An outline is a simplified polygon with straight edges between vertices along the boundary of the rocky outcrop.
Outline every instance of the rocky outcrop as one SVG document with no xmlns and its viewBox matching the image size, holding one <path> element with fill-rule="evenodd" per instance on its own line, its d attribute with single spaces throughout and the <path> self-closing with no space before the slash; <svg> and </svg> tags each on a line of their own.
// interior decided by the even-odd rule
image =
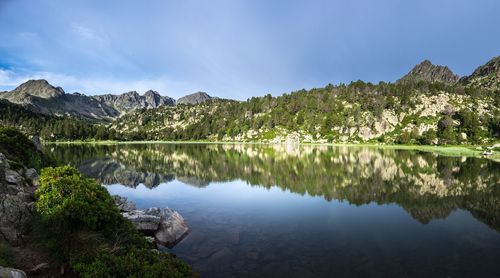
<svg viewBox="0 0 500 278">
<path fill-rule="evenodd" d="M 214 98 L 204 92 L 199 92 L 191 94 L 190 94 L 180 98 L 177 100 L 177 104 L 197 104 L 201 103 L 214 99 Z"/>
<path fill-rule="evenodd" d="M 11 169 L 10 163 L 4 155 L 0 153 L 0 240 L 4 240 L 14 244 L 18 243 L 22 238 L 25 226 L 31 219 L 35 211 L 34 194 L 36 182 L 38 178 L 37 170 L 24 168 L 17 170 Z M 29 178 L 33 180 L 28 181 Z"/>
<path fill-rule="evenodd" d="M 136 229 L 146 235 L 154 235 L 156 243 L 170 248 L 174 246 L 184 238 L 188 234 L 189 229 L 183 217 L 177 212 L 169 208 L 161 209 L 155 207 L 143 210 L 136 208 L 135 204 L 127 200 L 127 198 L 114 195 L 114 199 L 117 206 L 125 218 L 131 221 Z"/>
<path fill-rule="evenodd" d="M 407 74 L 396 82 L 414 82 L 419 81 L 436 82 L 440 82 L 444 83 L 451 84 L 458 82 L 459 76 L 455 74 L 446 66 L 433 65 L 429 60 L 425 60 L 417 65 Z"/>
</svg>

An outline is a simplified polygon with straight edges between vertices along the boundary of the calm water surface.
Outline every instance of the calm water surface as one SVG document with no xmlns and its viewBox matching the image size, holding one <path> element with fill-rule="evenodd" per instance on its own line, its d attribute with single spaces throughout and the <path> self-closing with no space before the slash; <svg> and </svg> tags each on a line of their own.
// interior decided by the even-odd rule
<svg viewBox="0 0 500 278">
<path fill-rule="evenodd" d="M 500 163 L 478 158 L 445 157 L 423 152 L 369 148 L 304 146 L 297 149 L 287 149 L 277 146 L 140 144 L 134 145 L 92 146 L 86 145 L 52 145 L 48 147 L 62 161 L 75 165 L 78 169 L 102 182 L 112 194 L 122 195 L 136 202 L 139 207 L 171 207 L 183 215 L 191 229 L 189 236 L 169 251 L 191 264 L 203 277 L 347 277 L 351 276 L 374 277 L 500 277 Z"/>
</svg>

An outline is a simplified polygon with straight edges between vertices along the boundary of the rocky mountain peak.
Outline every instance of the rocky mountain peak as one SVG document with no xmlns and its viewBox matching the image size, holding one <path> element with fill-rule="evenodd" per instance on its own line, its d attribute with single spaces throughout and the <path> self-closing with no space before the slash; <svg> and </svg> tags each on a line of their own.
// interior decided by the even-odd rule
<svg viewBox="0 0 500 278">
<path fill-rule="evenodd" d="M 469 76 L 464 78 L 465 80 L 474 78 L 479 77 L 481 77 L 493 75 L 497 77 L 500 77 L 500 56 L 497 56 L 492 59 L 485 64 L 481 66 L 480 66 Z"/>
<path fill-rule="evenodd" d="M 157 91 L 151 90 L 149 90 L 145 92 L 144 95 L 145 96 L 160 96 L 160 95 Z"/>
<path fill-rule="evenodd" d="M 478 67 L 470 76 L 466 76 L 460 79 L 460 82 L 467 86 L 478 87 L 490 90 L 500 90 L 500 55 L 492 59 L 485 64 Z"/>
<path fill-rule="evenodd" d="M 413 82 L 417 81 L 440 82 L 450 84 L 456 83 L 459 79 L 459 76 L 455 74 L 446 66 L 435 65 L 430 61 L 426 59 L 417 65 L 408 73 L 396 82 Z"/>
<path fill-rule="evenodd" d="M 177 100 L 177 104 L 197 104 L 213 99 L 213 97 L 212 97 L 205 92 L 195 92 L 197 93 L 190 94 L 180 98 Z"/>
<path fill-rule="evenodd" d="M 50 84 L 44 79 L 38 80 L 30 80 L 22 84 L 13 90 L 11 93 L 21 96 L 34 96 L 47 99 L 60 96 L 65 94 L 64 90 L 60 87 L 55 87 Z"/>
</svg>

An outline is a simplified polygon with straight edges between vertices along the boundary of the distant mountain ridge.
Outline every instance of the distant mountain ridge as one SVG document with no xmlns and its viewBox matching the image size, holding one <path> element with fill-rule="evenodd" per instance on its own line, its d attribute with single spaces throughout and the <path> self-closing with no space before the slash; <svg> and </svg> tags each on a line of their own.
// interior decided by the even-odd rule
<svg viewBox="0 0 500 278">
<path fill-rule="evenodd" d="M 142 95 L 138 94 L 136 91 L 132 91 L 117 95 L 111 94 L 89 96 L 79 93 L 68 94 L 60 87 L 56 87 L 50 84 L 45 80 L 40 80 L 30 80 L 22 84 L 13 90 L 8 92 L 0 92 L 0 99 L 5 99 L 13 103 L 21 105 L 35 112 L 51 115 L 62 116 L 62 115 L 73 116 L 89 120 L 106 121 L 110 121 L 118 117 L 138 109 L 145 109 L 156 108 L 162 106 L 173 106 L 177 103 L 188 104 L 198 104 L 214 98 L 203 92 L 194 93 L 181 98 L 177 101 L 170 97 L 160 95 L 157 91 L 149 90 Z"/>
<path fill-rule="evenodd" d="M 91 96 L 89 97 L 99 101 L 102 105 L 106 105 L 118 111 L 120 114 L 124 114 L 136 109 L 145 108 L 155 108 L 163 105 L 167 106 L 171 106 L 175 105 L 175 100 L 167 96 L 161 96 L 157 91 L 149 90 L 143 94 L 145 95 L 140 95 L 135 91 L 128 92 L 120 95 L 114 95 L 110 94 L 102 95 Z"/>
</svg>

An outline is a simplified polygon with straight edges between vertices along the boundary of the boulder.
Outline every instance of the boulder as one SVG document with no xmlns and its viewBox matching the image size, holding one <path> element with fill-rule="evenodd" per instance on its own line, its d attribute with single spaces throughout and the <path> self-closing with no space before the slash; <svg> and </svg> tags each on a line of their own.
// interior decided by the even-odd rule
<svg viewBox="0 0 500 278">
<path fill-rule="evenodd" d="M 0 277 L 5 278 L 25 278 L 27 277 L 25 272 L 24 271 L 12 268 L 7 268 L 0 266 Z"/>
<path fill-rule="evenodd" d="M 143 209 L 137 209 L 135 204 L 127 200 L 127 198 L 114 195 L 114 199 L 117 206 L 121 211 L 123 216 L 127 219 L 131 221 L 135 228 L 146 235 L 154 235 L 154 238 L 157 243 L 171 248 L 186 236 L 189 230 L 188 226 L 182 216 L 177 212 L 168 208 L 161 210 L 160 208 L 154 207 L 142 210 Z"/>
<path fill-rule="evenodd" d="M 22 177 L 19 173 L 15 171 L 10 169 L 6 169 L 5 172 L 5 179 L 9 184 L 13 184 L 17 185 L 22 186 Z"/>
<path fill-rule="evenodd" d="M 168 247 L 172 247 L 185 237 L 188 233 L 189 229 L 183 217 L 177 212 L 169 208 L 165 208 L 161 213 L 161 220 L 158 231 L 155 233 L 155 237 L 156 241 L 160 244 Z"/>
<path fill-rule="evenodd" d="M 467 134 L 463 132 L 462 131 L 459 135 L 459 140 L 462 141 L 466 141 L 467 139 Z"/>
<path fill-rule="evenodd" d="M 144 210 L 136 210 L 122 213 L 125 218 L 131 221 L 135 228 L 139 231 L 145 234 L 153 234 L 157 231 L 160 224 L 161 218 L 158 216 L 149 214 Z"/>
</svg>

